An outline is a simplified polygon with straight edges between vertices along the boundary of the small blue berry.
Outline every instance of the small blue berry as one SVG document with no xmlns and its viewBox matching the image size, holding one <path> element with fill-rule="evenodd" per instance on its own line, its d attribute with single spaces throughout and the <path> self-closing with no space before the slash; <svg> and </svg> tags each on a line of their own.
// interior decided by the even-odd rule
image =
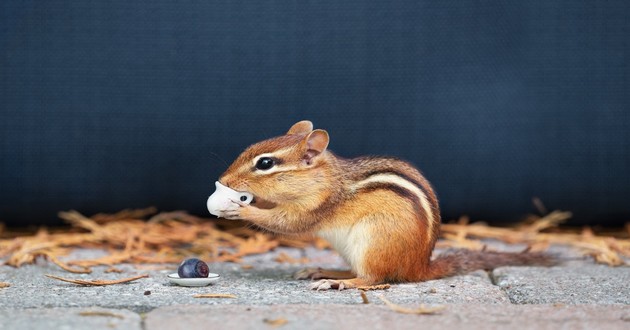
<svg viewBox="0 0 630 330">
<path fill-rule="evenodd" d="M 207 264 L 201 260 L 196 258 L 191 258 L 183 261 L 178 268 L 178 274 L 180 278 L 204 278 L 208 277 L 209 273 L 209 268 Z"/>
</svg>

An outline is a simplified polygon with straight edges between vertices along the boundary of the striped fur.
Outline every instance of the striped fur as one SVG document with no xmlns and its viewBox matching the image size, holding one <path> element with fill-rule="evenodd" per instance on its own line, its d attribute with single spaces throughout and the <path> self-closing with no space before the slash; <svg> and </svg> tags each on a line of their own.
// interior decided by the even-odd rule
<svg viewBox="0 0 630 330">
<path fill-rule="evenodd" d="M 442 257 L 431 262 L 431 255 L 439 233 L 440 211 L 437 198 L 430 184 L 418 170 L 407 162 L 392 157 L 361 157 L 345 160 L 327 150 L 329 140 L 327 131 L 313 130 L 312 123 L 303 121 L 294 125 L 286 135 L 256 143 L 243 152 L 219 179 L 221 183 L 233 189 L 252 193 L 256 199 L 266 202 L 267 208 L 248 205 L 226 211 L 226 217 L 233 219 L 244 219 L 270 231 L 287 234 L 314 233 L 328 240 L 350 265 L 355 278 L 339 280 L 326 280 L 314 284 L 314 288 L 348 288 L 391 281 L 418 281 L 452 275 L 478 267 L 490 267 L 497 265 L 535 263 L 542 256 L 532 255 L 493 254 L 485 258 L 483 254 L 458 254 Z M 263 156 L 276 159 L 276 165 L 266 170 L 258 170 L 255 165 Z"/>
<path fill-rule="evenodd" d="M 351 190 L 360 190 L 363 188 L 375 187 L 374 184 L 382 184 L 380 186 L 393 191 L 405 198 L 409 198 L 415 203 L 414 199 L 418 200 L 422 209 L 424 218 L 426 219 L 428 229 L 426 240 L 430 242 L 433 238 L 434 215 L 433 210 L 427 197 L 420 186 L 402 176 L 395 173 L 379 173 L 377 172 L 356 183 L 351 186 Z"/>
</svg>

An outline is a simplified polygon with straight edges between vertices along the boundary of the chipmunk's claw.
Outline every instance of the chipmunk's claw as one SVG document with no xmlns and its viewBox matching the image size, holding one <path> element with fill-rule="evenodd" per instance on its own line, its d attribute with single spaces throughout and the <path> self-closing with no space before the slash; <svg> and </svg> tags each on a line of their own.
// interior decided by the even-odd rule
<svg viewBox="0 0 630 330">
<path fill-rule="evenodd" d="M 247 204 L 238 200 L 230 199 L 231 202 L 239 206 L 240 207 L 245 207 L 249 205 L 250 204 Z"/>
</svg>

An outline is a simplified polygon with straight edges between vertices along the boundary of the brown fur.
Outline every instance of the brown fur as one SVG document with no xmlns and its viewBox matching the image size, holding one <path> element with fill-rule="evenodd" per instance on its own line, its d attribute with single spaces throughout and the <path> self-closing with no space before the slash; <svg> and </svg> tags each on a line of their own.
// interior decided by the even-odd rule
<svg viewBox="0 0 630 330">
<path fill-rule="evenodd" d="M 527 265 L 534 266 L 552 266 L 557 264 L 558 260 L 552 255 L 546 253 L 538 252 L 509 253 L 501 252 L 461 250 L 455 250 L 441 255 L 433 261 L 431 263 L 430 271 L 422 276 L 419 276 L 417 280 L 421 281 L 463 274 L 476 270 L 489 270 L 503 266 L 523 266 Z"/>
<path fill-rule="evenodd" d="M 322 270 L 301 272 L 297 277 L 330 278 L 314 283 L 314 289 L 347 288 L 373 285 L 389 281 L 400 282 L 420 281 L 455 275 L 478 269 L 488 269 L 509 265 L 551 265 L 554 258 L 538 253 L 510 253 L 459 251 L 443 255 L 431 262 L 431 256 L 439 233 L 440 213 L 437 197 L 429 183 L 419 171 L 407 162 L 392 157 L 361 157 L 353 159 L 343 159 L 326 150 L 328 143 L 328 134 L 321 130 L 313 131 L 311 122 L 303 121 L 293 126 L 286 135 L 256 143 L 243 152 L 220 178 L 220 182 L 233 189 L 252 193 L 255 197 L 265 201 L 269 208 L 260 208 L 253 205 L 241 205 L 235 210 L 226 210 L 225 217 L 232 219 L 245 219 L 271 231 L 288 234 L 328 232 L 348 229 L 363 240 L 354 253 L 362 253 L 360 259 L 347 260 L 356 272 L 343 272 Z M 253 163 L 260 154 L 278 154 L 278 164 L 273 171 L 256 170 Z M 354 188 L 356 184 L 377 175 L 393 176 L 408 183 L 401 185 L 396 181 L 370 182 Z M 423 192 L 429 205 L 428 210 L 421 204 L 419 195 L 407 188 Z"/>
</svg>

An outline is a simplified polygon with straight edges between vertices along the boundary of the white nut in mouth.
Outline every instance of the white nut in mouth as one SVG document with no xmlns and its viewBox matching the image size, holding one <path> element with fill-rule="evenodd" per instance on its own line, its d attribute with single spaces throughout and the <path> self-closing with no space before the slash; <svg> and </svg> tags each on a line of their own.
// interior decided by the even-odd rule
<svg viewBox="0 0 630 330">
<path fill-rule="evenodd" d="M 248 204 L 252 202 L 253 198 L 252 194 L 245 192 L 239 192 L 232 189 L 224 185 L 217 181 L 215 183 L 216 189 L 214 193 L 208 198 L 207 203 L 207 207 L 210 213 L 213 215 L 220 217 L 222 216 L 222 210 L 227 210 L 232 208 L 239 207 L 232 201 L 239 201 L 242 203 Z"/>
</svg>

